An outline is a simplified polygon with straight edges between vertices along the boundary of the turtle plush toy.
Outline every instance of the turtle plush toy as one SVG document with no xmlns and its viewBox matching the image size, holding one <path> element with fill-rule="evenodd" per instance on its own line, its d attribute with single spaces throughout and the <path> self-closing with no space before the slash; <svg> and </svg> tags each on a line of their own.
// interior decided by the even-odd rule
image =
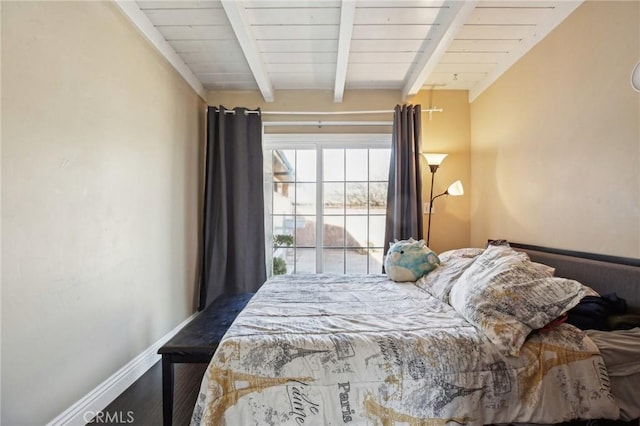
<svg viewBox="0 0 640 426">
<path fill-rule="evenodd" d="M 415 282 L 421 277 L 437 267 L 441 263 L 435 252 L 428 248 L 423 240 L 416 240 L 412 239 L 406 240 L 402 240 L 391 243 L 384 262 L 385 271 L 390 279 L 397 282 Z"/>
</svg>

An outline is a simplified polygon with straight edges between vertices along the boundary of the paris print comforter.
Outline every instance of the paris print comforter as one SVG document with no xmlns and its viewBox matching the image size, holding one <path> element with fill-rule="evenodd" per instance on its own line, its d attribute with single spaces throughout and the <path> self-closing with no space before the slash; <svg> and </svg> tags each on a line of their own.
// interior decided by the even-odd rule
<svg viewBox="0 0 640 426">
<path fill-rule="evenodd" d="M 273 278 L 264 284 L 227 332 L 205 373 L 192 418 L 192 425 L 443 425 L 451 422 L 466 425 L 521 422 L 556 423 L 572 419 L 617 418 L 619 410 L 613 401 L 605 368 L 596 346 L 580 330 L 564 324 L 545 333 L 532 333 L 516 358 L 502 355 L 487 338 L 452 308 L 411 283 L 394 283 L 384 275 L 290 275 Z"/>
</svg>

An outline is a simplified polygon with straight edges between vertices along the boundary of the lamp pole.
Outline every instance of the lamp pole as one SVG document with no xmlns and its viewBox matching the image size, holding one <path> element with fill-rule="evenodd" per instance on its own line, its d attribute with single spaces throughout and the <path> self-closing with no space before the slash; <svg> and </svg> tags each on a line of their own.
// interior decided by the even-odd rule
<svg viewBox="0 0 640 426">
<path fill-rule="evenodd" d="M 433 192 L 435 172 L 437 171 L 438 165 L 433 165 L 429 164 L 430 170 L 432 175 L 429 201 L 428 216 L 428 225 L 427 242 L 427 246 L 429 246 L 430 236 L 431 217 L 432 211 Z"/>
</svg>

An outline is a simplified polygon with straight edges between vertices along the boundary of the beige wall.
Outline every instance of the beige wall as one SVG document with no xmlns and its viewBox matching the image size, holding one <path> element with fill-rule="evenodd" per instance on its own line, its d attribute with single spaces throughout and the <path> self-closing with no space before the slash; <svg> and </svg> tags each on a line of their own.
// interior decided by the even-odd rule
<svg viewBox="0 0 640 426">
<path fill-rule="evenodd" d="M 2 2 L 2 425 L 36 425 L 50 421 L 171 330 L 194 311 L 198 232 L 201 143 L 204 132 L 204 102 L 143 38 L 112 2 Z"/>
<path fill-rule="evenodd" d="M 421 104 L 424 110 L 431 105 L 444 109 L 444 113 L 434 113 L 431 121 L 426 113 L 422 117 L 423 139 L 423 151 L 448 153 L 449 157 L 438 172 L 433 193 L 444 191 L 450 183 L 458 179 L 469 189 L 469 107 L 467 91 L 447 91 L 421 92 L 405 103 Z M 208 96 L 209 105 L 222 105 L 229 109 L 235 107 L 260 108 L 264 111 L 366 111 L 393 110 L 396 104 L 403 104 L 401 92 L 394 90 L 346 90 L 343 103 L 334 103 L 332 91 L 291 91 L 276 91 L 275 102 L 265 103 L 258 91 L 209 91 Z M 467 246 L 469 242 L 469 197 L 439 197 L 436 206 L 437 212 L 432 219 L 431 245 L 437 252 L 457 247 Z M 324 126 L 265 127 L 265 133 L 391 133 L 391 126 Z M 388 114 L 288 116 L 264 114 L 264 121 L 381 121 L 392 122 L 393 114 Z M 422 161 L 423 181 L 423 199 L 428 201 L 431 177 L 427 163 Z M 427 216 L 424 216 L 426 238 Z"/>
<path fill-rule="evenodd" d="M 471 177 L 473 190 L 471 194 L 471 244 L 483 245 L 487 238 L 503 238 L 524 243 L 622 256 L 640 257 L 640 95 L 630 87 L 630 74 L 634 65 L 640 58 L 640 2 L 607 2 L 589 1 L 582 5 L 476 100 L 471 104 Z"/>
<path fill-rule="evenodd" d="M 434 189 L 434 196 L 445 191 L 451 183 L 457 180 L 462 182 L 466 193 L 462 196 L 453 197 L 443 196 L 434 201 L 434 212 L 431 218 L 430 248 L 438 253 L 451 249 L 469 246 L 470 230 L 469 212 L 471 187 L 470 172 L 470 137 L 468 91 L 435 90 L 433 91 L 421 91 L 409 101 L 415 104 L 421 104 L 425 110 L 431 106 L 444 109 L 442 113 L 433 113 L 431 121 L 424 113 L 422 124 L 423 131 L 422 140 L 422 152 L 449 154 L 435 174 Z M 430 193 L 431 175 L 427 162 L 423 161 L 422 165 L 423 179 L 423 201 L 428 202 Z M 426 238 L 428 222 L 428 215 L 424 215 L 424 230 Z"/>
</svg>

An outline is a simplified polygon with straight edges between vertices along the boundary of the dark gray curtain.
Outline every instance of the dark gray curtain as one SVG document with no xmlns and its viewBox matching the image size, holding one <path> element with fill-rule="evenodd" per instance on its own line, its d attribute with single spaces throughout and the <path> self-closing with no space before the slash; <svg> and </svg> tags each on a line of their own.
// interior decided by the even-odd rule
<svg viewBox="0 0 640 426">
<path fill-rule="evenodd" d="M 420 149 L 421 135 L 421 105 L 396 105 L 394 112 L 394 116 L 387 202 L 387 209 L 384 254 L 388 251 L 389 243 L 398 240 L 411 238 L 418 239 L 423 238 L 423 223 L 421 209 L 422 202 L 421 189 Z"/>
<path fill-rule="evenodd" d="M 262 136 L 262 121 L 260 111 L 251 112 L 245 108 L 226 109 L 221 106 L 219 108 L 209 107 L 207 114 L 207 135 L 203 233 L 203 258 L 200 288 L 199 309 L 203 309 L 221 294 L 237 294 L 256 291 L 266 279 L 265 254 L 264 205 Z"/>
</svg>

